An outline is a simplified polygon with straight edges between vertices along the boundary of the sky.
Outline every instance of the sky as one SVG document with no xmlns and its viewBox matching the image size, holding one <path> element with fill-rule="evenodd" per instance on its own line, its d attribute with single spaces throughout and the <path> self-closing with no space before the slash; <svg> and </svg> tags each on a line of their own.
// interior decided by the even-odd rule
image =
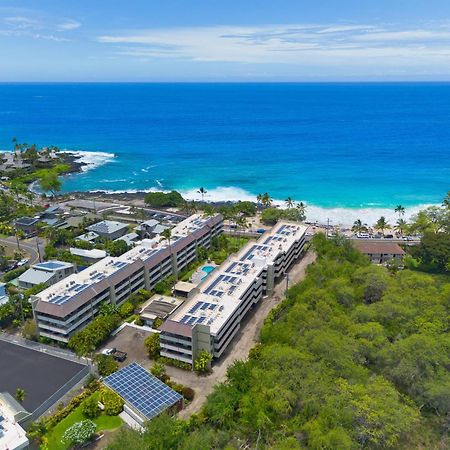
<svg viewBox="0 0 450 450">
<path fill-rule="evenodd" d="M 291 81 L 450 81 L 450 0 L 226 0 L 21 0 L 0 0 L 0 82 L 47 81 L 117 81 L 121 82 L 168 81 L 250 82 Z"/>
</svg>

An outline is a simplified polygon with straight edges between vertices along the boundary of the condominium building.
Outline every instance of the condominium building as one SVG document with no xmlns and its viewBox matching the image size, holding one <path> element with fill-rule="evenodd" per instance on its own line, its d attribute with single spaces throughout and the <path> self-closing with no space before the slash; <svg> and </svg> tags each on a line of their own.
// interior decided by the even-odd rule
<svg viewBox="0 0 450 450">
<path fill-rule="evenodd" d="M 250 242 L 236 255 L 232 256 L 210 274 L 198 287 L 198 292 L 182 305 L 160 328 L 161 355 L 189 363 L 193 362 L 201 350 L 207 350 L 216 358 L 220 357 L 240 328 L 242 321 L 254 305 L 261 301 L 264 295 L 273 289 L 276 281 L 282 278 L 294 260 L 301 256 L 305 243 L 305 235 L 307 227 L 298 223 L 280 222 L 262 236 L 257 242 Z"/>
<path fill-rule="evenodd" d="M 31 298 L 34 314 L 38 327 L 40 336 L 63 342 L 67 342 L 74 333 L 84 328 L 97 314 L 102 303 L 121 305 L 131 294 L 143 288 L 150 290 L 158 282 L 171 275 L 182 270 L 197 257 L 197 247 L 210 247 L 212 238 L 222 232 L 223 224 L 222 216 L 205 217 L 194 215 L 177 224 L 173 229 L 170 242 L 157 236 L 153 239 L 143 241 L 131 250 L 118 257 L 107 257 L 79 273 L 68 277 Z"/>
</svg>

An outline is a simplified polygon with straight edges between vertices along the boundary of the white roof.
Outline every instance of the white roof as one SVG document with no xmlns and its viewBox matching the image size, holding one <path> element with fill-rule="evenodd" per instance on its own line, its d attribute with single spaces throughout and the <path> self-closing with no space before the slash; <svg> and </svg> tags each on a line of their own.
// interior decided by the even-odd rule
<svg viewBox="0 0 450 450">
<path fill-rule="evenodd" d="M 96 232 L 92 231 L 90 231 L 86 233 L 75 237 L 75 240 L 79 240 L 87 242 L 90 242 L 99 238 L 99 236 Z"/>
<path fill-rule="evenodd" d="M 89 258 L 95 259 L 99 259 L 104 258 L 107 256 L 107 252 L 103 250 L 95 249 L 89 250 L 74 248 L 70 248 L 70 252 L 72 255 Z"/>
<path fill-rule="evenodd" d="M 6 402 L 4 402 L 0 397 L 0 450 L 17 449 L 26 448 L 29 442 L 26 436 L 26 432 L 14 419 L 14 413 Z"/>
<path fill-rule="evenodd" d="M 239 306 L 242 295 L 246 290 L 268 265 L 272 264 L 280 253 L 287 251 L 307 230 L 307 226 L 295 223 L 280 222 L 270 230 L 263 234 L 257 242 L 251 241 L 236 254 L 227 259 L 221 266 L 216 268 L 198 287 L 199 293 L 189 300 L 169 319 L 194 326 L 197 322 L 209 326 L 212 335 L 219 331 L 222 326 Z"/>
<path fill-rule="evenodd" d="M 36 296 L 42 301 L 51 301 L 56 297 L 64 296 L 69 299 L 77 294 L 81 290 L 100 282 L 137 260 L 146 259 L 169 246 L 167 240 L 157 237 L 143 241 L 141 243 L 119 257 L 105 257 L 85 270 L 76 274 L 73 274 L 41 292 Z M 192 215 L 172 229 L 172 245 L 179 239 L 189 236 L 193 232 L 204 227 L 205 223 L 209 221 L 210 217 L 203 217 L 199 215 Z M 81 256 L 92 257 L 93 252 L 103 252 L 100 250 L 85 250 L 70 248 L 72 254 Z"/>
<path fill-rule="evenodd" d="M 33 268 L 30 268 L 18 277 L 18 281 L 21 282 L 37 285 L 39 284 L 48 282 L 55 274 L 52 272 L 44 271 Z"/>
</svg>

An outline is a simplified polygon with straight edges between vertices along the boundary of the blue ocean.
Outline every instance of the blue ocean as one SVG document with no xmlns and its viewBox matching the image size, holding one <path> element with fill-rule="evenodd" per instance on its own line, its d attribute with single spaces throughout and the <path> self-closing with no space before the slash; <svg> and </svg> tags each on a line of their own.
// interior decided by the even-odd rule
<svg viewBox="0 0 450 450">
<path fill-rule="evenodd" d="M 176 189 L 193 198 L 201 185 L 208 190 L 207 200 L 255 199 L 255 194 L 267 192 L 275 199 L 284 200 L 287 196 L 305 201 L 316 215 L 328 215 L 345 210 L 357 214 L 374 211 L 375 215 L 400 203 L 413 211 L 421 205 L 439 203 L 450 187 L 450 83 L 380 83 L 204 84 L 157 84 L 0 84 L 0 149 L 11 149 L 13 136 L 21 142 L 35 143 L 40 146 L 53 145 L 80 153 L 90 164 L 90 170 L 64 178 L 63 191 L 104 190 L 108 191 L 165 190 Z"/>
</svg>

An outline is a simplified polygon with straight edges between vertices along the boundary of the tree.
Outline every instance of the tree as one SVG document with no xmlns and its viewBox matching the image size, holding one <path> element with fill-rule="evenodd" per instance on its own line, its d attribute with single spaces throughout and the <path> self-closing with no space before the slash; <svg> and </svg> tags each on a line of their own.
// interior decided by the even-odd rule
<svg viewBox="0 0 450 450">
<path fill-rule="evenodd" d="M 305 221 L 306 219 L 306 206 L 303 202 L 299 202 L 298 204 L 297 202 L 296 208 L 299 215 L 299 221 Z"/>
<path fill-rule="evenodd" d="M 26 394 L 23 388 L 17 388 L 16 391 L 15 395 L 17 400 L 20 402 L 23 402 L 25 398 Z"/>
<path fill-rule="evenodd" d="M 378 220 L 375 225 L 375 229 L 378 230 L 380 230 L 384 235 L 384 231 L 390 227 L 384 216 L 381 216 Z"/>
<path fill-rule="evenodd" d="M 22 336 L 27 339 L 32 340 L 37 340 L 38 336 L 38 330 L 37 325 L 34 319 L 29 319 L 27 320 L 26 320 L 22 328 Z"/>
<path fill-rule="evenodd" d="M 144 344 L 146 347 L 150 357 L 155 358 L 159 357 L 160 351 L 160 337 L 159 333 L 153 333 L 147 337 L 144 342 Z"/>
<path fill-rule="evenodd" d="M 163 363 L 155 362 L 156 363 L 152 366 L 151 371 L 152 375 L 163 381 L 166 381 L 167 378 L 166 369 L 165 365 Z"/>
<path fill-rule="evenodd" d="M 359 234 L 360 233 L 367 231 L 367 224 L 365 224 L 359 219 L 357 219 L 354 223 L 352 227 L 352 231 Z"/>
<path fill-rule="evenodd" d="M 405 208 L 401 205 L 400 204 L 396 206 L 395 211 L 399 216 L 399 220 L 405 213 Z"/>
<path fill-rule="evenodd" d="M 85 443 L 90 440 L 96 431 L 96 425 L 93 421 L 89 420 L 85 420 L 76 423 L 67 429 L 63 434 L 62 443 L 66 443 L 70 445 L 81 445 Z"/>
<path fill-rule="evenodd" d="M 172 191 L 168 193 L 162 192 L 151 192 L 146 194 L 144 198 L 145 203 L 153 207 L 159 208 L 166 207 L 180 207 L 184 205 L 185 201 L 179 192 L 175 191 Z"/>
<path fill-rule="evenodd" d="M 261 220 L 264 224 L 269 225 L 275 225 L 279 219 L 280 219 L 283 211 L 276 208 L 267 207 L 262 211 L 261 216 Z"/>
<path fill-rule="evenodd" d="M 113 416 L 120 414 L 123 410 L 124 404 L 124 400 L 117 394 L 109 388 L 104 388 L 101 392 L 101 401 L 105 407 L 104 411 L 106 415 Z"/>
<path fill-rule="evenodd" d="M 119 366 L 118 365 L 118 364 L 114 359 L 112 355 L 108 355 L 100 354 L 95 356 L 95 362 L 97 363 L 97 367 L 98 371 L 101 376 L 107 376 L 117 371 Z"/>
<path fill-rule="evenodd" d="M 395 226 L 395 230 L 401 235 L 403 235 L 408 228 L 408 226 L 407 222 L 403 219 L 398 219 L 396 224 Z"/>
<path fill-rule="evenodd" d="M 212 355 L 206 350 L 202 350 L 194 361 L 194 370 L 199 373 L 207 373 L 210 371 L 210 367 L 212 359 Z"/>
<path fill-rule="evenodd" d="M 85 416 L 91 419 L 93 419 L 99 416 L 101 412 L 101 411 L 98 404 L 97 395 L 93 394 L 83 401 L 82 406 L 82 411 Z"/>
<path fill-rule="evenodd" d="M 51 192 L 52 196 L 54 197 L 61 189 L 61 181 L 60 181 L 56 172 L 48 170 L 41 176 L 40 181 L 40 185 L 44 192 Z"/>
<path fill-rule="evenodd" d="M 200 187 L 198 191 L 197 192 L 201 194 L 202 200 L 204 203 L 204 196 L 206 195 L 207 191 L 204 187 Z"/>
<path fill-rule="evenodd" d="M 291 197 L 287 197 L 287 199 L 285 201 L 286 207 L 289 209 L 294 207 L 294 202 L 292 198 Z"/>
<path fill-rule="evenodd" d="M 269 208 L 272 204 L 272 199 L 268 193 L 267 192 L 262 195 L 261 200 L 262 206 L 265 208 Z"/>
</svg>

